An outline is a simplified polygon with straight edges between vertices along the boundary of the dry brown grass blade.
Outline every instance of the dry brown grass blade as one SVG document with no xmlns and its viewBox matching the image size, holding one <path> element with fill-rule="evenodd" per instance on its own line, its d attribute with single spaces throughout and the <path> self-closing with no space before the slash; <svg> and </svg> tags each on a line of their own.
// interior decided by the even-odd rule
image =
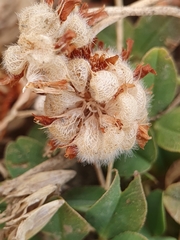
<svg viewBox="0 0 180 240">
<path fill-rule="evenodd" d="M 18 216 L 25 214 L 27 214 L 30 208 L 32 210 L 44 204 L 44 203 L 48 198 L 50 196 L 54 194 L 57 190 L 58 189 L 57 186 L 53 185 L 48 185 L 40 189 L 27 197 L 20 200 L 15 204 L 10 204 L 11 208 L 12 209 L 8 209 L 8 211 L 4 211 L 4 214 L 2 214 L 7 216 L 3 218 L 0 218 L 0 224 L 11 220 L 11 219 L 18 218 Z M 10 216 L 8 216 L 8 212 L 10 212 Z M 10 222 L 7 224 L 11 226 Z"/>
<path fill-rule="evenodd" d="M 14 239 L 18 240 L 28 239 L 35 235 L 45 225 L 64 202 L 64 200 L 57 200 L 47 203 L 51 197 L 55 197 L 59 196 L 61 188 L 66 183 L 75 176 L 76 172 L 73 170 L 63 170 L 60 168 L 64 167 L 64 160 L 60 155 L 59 157 L 50 159 L 40 164 L 34 168 L 28 171 L 22 175 L 14 179 L 7 181 L 2 184 L 0 188 L 1 196 L 5 198 L 2 200 L 7 202 L 7 207 L 5 211 L 0 214 L 0 223 L 5 223 L 5 226 L 0 234 L 3 236 L 2 239 Z M 72 160 L 69 165 L 69 162 L 65 167 L 72 165 Z"/>
<path fill-rule="evenodd" d="M 75 162 L 75 160 L 67 161 L 67 159 L 65 159 L 60 155 L 59 155 L 54 158 L 51 158 L 47 160 L 40 164 L 14 179 L 5 181 L 1 184 L 0 189 L 0 196 L 4 196 L 4 197 L 14 190 L 15 189 L 24 181 L 30 176 L 40 172 L 51 171 L 57 169 L 62 169 L 71 167 Z"/>
<path fill-rule="evenodd" d="M 30 91 L 26 91 L 25 93 L 21 93 L 19 96 L 19 97 L 10 110 L 7 115 L 0 123 L 0 132 L 4 130 L 8 125 L 11 121 L 15 119 L 18 113 L 18 109 L 23 105 L 30 99 L 31 93 Z"/>
<path fill-rule="evenodd" d="M 11 192 L 6 196 L 6 199 L 18 197 L 26 196 L 31 194 L 37 191 L 41 188 L 46 186 L 50 184 L 55 185 L 61 186 L 63 185 L 75 176 L 75 171 L 71 170 L 55 170 L 51 171 L 48 171 L 37 173 L 33 175 L 28 177 L 22 182 Z"/>
<path fill-rule="evenodd" d="M 52 217 L 63 204 L 64 202 L 64 200 L 54 200 L 36 209 L 25 215 L 24 214 L 25 219 L 20 223 L 15 232 L 14 230 L 8 238 L 8 240 L 16 239 L 14 240 L 27 240 L 29 239 L 41 230 L 49 221 Z M 8 234 L 8 233 L 9 232 L 5 233 Z"/>
</svg>

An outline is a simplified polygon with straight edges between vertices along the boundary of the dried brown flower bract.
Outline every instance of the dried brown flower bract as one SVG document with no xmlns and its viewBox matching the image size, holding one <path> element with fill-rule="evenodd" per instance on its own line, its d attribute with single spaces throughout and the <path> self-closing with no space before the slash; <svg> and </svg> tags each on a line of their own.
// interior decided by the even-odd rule
<svg viewBox="0 0 180 240">
<path fill-rule="evenodd" d="M 37 80 L 38 81 L 33 82 L 29 82 L 26 86 L 26 88 L 32 89 L 34 92 L 39 93 L 46 93 L 59 94 L 59 90 L 63 89 L 63 90 L 67 89 L 67 80 L 63 80 L 50 82 L 46 82 Z"/>
<path fill-rule="evenodd" d="M 71 159 L 75 158 L 77 155 L 78 151 L 77 146 L 70 146 L 66 148 L 66 150 L 65 157 Z"/>
<path fill-rule="evenodd" d="M 108 66 L 111 64 L 115 64 L 119 57 L 118 55 L 117 55 L 110 57 L 107 58 L 105 55 L 106 54 L 99 55 L 101 54 L 95 53 L 94 55 L 89 58 L 89 62 L 91 66 L 92 71 L 96 72 L 97 71 L 101 70 L 108 69 Z"/>
<path fill-rule="evenodd" d="M 134 71 L 134 78 L 139 79 L 144 78 L 148 73 L 152 73 L 152 74 L 156 75 L 156 71 L 148 64 L 144 65 L 143 64 L 139 64 Z"/>
<path fill-rule="evenodd" d="M 132 39 L 127 39 L 126 43 L 127 45 L 127 49 L 123 49 L 121 55 L 123 60 L 128 60 L 129 57 L 131 53 L 134 42 Z"/>
<path fill-rule="evenodd" d="M 144 147 L 148 141 L 149 140 L 152 138 L 148 135 L 149 125 L 141 125 L 138 127 L 137 136 L 137 141 L 140 148 L 144 149 Z"/>
<path fill-rule="evenodd" d="M 34 121 L 39 124 L 45 126 L 49 125 L 53 122 L 59 118 L 50 118 L 46 116 L 37 116 L 33 114 L 34 118 Z"/>
<path fill-rule="evenodd" d="M 80 9 L 80 13 L 83 17 L 87 19 L 88 25 L 92 26 L 95 25 L 95 24 L 108 16 L 107 12 L 105 10 L 105 6 L 104 6 L 96 11 L 92 12 L 88 12 L 88 5 L 87 3 L 83 3 Z"/>
<path fill-rule="evenodd" d="M 50 147 L 50 150 L 48 151 L 52 151 L 56 149 L 57 149 L 58 146 L 57 145 L 56 140 L 52 139 L 51 139 L 48 141 L 48 145 L 46 145 Z"/>
<path fill-rule="evenodd" d="M 132 88 L 136 86 L 132 83 L 124 83 L 117 91 L 114 96 L 115 99 L 119 94 L 120 94 L 124 92 L 129 88 Z"/>
<path fill-rule="evenodd" d="M 76 33 L 72 30 L 68 30 L 63 34 L 65 35 L 61 36 L 55 44 L 54 48 L 60 50 L 60 51 L 66 53 L 64 54 L 68 55 L 75 49 L 75 45 L 71 43 L 72 39 L 76 37 Z"/>
<path fill-rule="evenodd" d="M 91 54 L 96 48 L 100 50 L 103 50 L 104 48 L 104 43 L 96 38 L 94 38 L 93 41 L 86 45 L 80 48 L 78 48 L 74 49 L 72 53 L 71 53 L 69 57 L 73 59 L 74 58 L 82 58 L 82 57 L 88 60 L 91 58 Z"/>
<path fill-rule="evenodd" d="M 6 115 L 10 109 L 12 105 L 17 99 L 22 89 L 21 85 L 20 84 L 16 84 L 13 88 L 8 85 L 4 86 L 0 86 L 0 107 L 1 105 L 0 112 L 0 120 L 2 120 Z M 5 102 L 4 100 L 5 98 Z"/>
<path fill-rule="evenodd" d="M 51 8 L 53 6 L 54 0 L 45 0 L 45 1 Z"/>
<path fill-rule="evenodd" d="M 58 7 L 57 11 L 61 21 L 66 21 L 67 19 L 67 18 L 71 12 L 72 12 L 76 5 L 80 5 L 81 4 L 81 0 L 69 0 L 63 1 L 65 0 L 59 0 Z"/>
<path fill-rule="evenodd" d="M 18 75 L 6 75 L 5 77 L 1 78 L 0 79 L 0 85 L 6 85 L 10 84 L 8 85 L 12 86 L 16 85 L 19 81 L 24 75 L 24 72 L 22 72 Z"/>
</svg>

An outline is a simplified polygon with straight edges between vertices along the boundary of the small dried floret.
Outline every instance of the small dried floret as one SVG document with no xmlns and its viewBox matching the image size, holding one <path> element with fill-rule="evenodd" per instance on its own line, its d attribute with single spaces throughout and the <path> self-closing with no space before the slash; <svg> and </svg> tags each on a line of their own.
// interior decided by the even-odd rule
<svg viewBox="0 0 180 240">
<path fill-rule="evenodd" d="M 120 84 L 127 83 L 132 83 L 134 82 L 134 78 L 132 69 L 130 67 L 127 62 L 123 61 L 119 58 L 117 62 L 115 63 L 114 67 L 119 80 Z"/>
<path fill-rule="evenodd" d="M 101 144 L 103 135 L 101 131 L 99 131 L 99 126 L 98 119 L 94 116 L 96 115 L 92 115 L 85 121 L 77 137 L 74 141 L 74 143 L 77 147 L 78 151 L 77 157 L 83 162 L 93 163 L 94 162 L 98 162 L 100 159 Z"/>
<path fill-rule="evenodd" d="M 56 95 L 52 94 L 47 94 L 45 102 L 44 107 L 45 114 L 51 117 L 56 116 L 54 115 L 58 116 L 65 112 L 74 108 L 78 107 L 83 100 L 81 97 L 77 96 L 75 92 L 71 92 L 66 90 L 59 91 L 59 94 Z"/>
<path fill-rule="evenodd" d="M 136 82 L 138 83 L 135 83 L 135 87 L 131 89 L 129 89 L 129 91 L 134 98 L 137 99 L 137 115 L 139 116 L 143 116 L 141 115 L 146 114 L 146 118 L 147 116 L 147 110 L 149 103 L 150 98 L 148 96 L 145 91 L 144 87 L 143 86 L 140 82 Z"/>
<path fill-rule="evenodd" d="M 115 94 L 120 85 L 117 77 L 114 73 L 104 70 L 100 71 L 99 71 L 93 74 L 91 79 L 90 82 L 90 87 L 89 92 L 90 90 L 91 95 L 94 99 L 96 101 L 100 103 L 106 102 L 110 101 Z"/>
<path fill-rule="evenodd" d="M 16 45 L 12 46 L 11 46 L 5 51 L 4 56 L 4 66 L 8 72 L 14 75 L 19 75 L 24 69 L 26 64 L 25 51 L 24 53 L 20 47 L 21 46 Z"/>
<path fill-rule="evenodd" d="M 19 28 L 21 33 L 29 34 L 32 33 L 36 35 L 37 34 L 44 34 L 47 36 L 56 36 L 57 38 L 57 34 L 60 24 L 58 15 L 50 6 L 49 8 L 48 4 L 43 3 L 39 3 L 26 8 L 18 15 L 19 21 Z"/>
<path fill-rule="evenodd" d="M 68 62 L 69 75 L 70 79 L 70 80 L 72 84 L 75 88 L 76 90 L 80 92 L 84 92 L 87 84 L 87 82 L 90 77 L 91 73 L 91 69 L 90 65 L 88 61 L 82 58 L 78 59 L 73 59 Z"/>
<path fill-rule="evenodd" d="M 138 123 L 136 122 L 134 122 L 131 126 L 125 127 L 123 130 L 125 134 L 124 133 L 124 137 L 122 143 L 121 150 L 124 151 L 128 151 L 134 149 L 132 148 L 136 146 L 137 137 Z"/>
<path fill-rule="evenodd" d="M 101 154 L 98 162 L 100 163 L 102 162 L 107 163 L 111 161 L 116 157 L 123 152 L 124 149 L 120 149 L 120 146 L 124 140 L 125 133 L 121 128 L 121 131 L 118 127 L 110 126 L 109 126 L 103 135 L 103 139 L 101 147 Z"/>
<path fill-rule="evenodd" d="M 137 105 L 137 101 L 132 95 L 127 92 L 122 92 L 124 93 L 119 94 L 115 100 L 113 101 L 112 102 L 111 107 L 108 108 L 107 111 L 110 115 L 114 116 L 117 118 L 121 119 L 124 125 L 131 125 L 132 122 L 136 121 L 137 117 L 137 110 L 138 106 Z"/>
<path fill-rule="evenodd" d="M 82 116 L 81 118 L 82 113 L 81 109 L 74 109 L 69 111 L 65 114 L 62 114 L 57 120 L 53 121 L 53 123 L 48 126 L 49 133 L 57 140 L 58 144 L 58 145 L 62 146 L 70 144 L 72 141 L 76 136 L 79 131 L 79 129 L 81 121 Z"/>
<path fill-rule="evenodd" d="M 75 47 L 78 48 L 82 47 L 86 45 L 93 40 L 94 36 L 93 37 L 93 33 L 90 27 L 87 23 L 86 19 L 81 16 L 80 14 L 76 13 L 72 13 L 68 16 L 67 20 L 63 22 L 60 29 L 60 34 L 58 35 L 62 36 L 67 30 L 71 30 L 75 32 L 76 35 L 77 36 L 72 39 L 71 44 L 75 44 Z"/>
</svg>

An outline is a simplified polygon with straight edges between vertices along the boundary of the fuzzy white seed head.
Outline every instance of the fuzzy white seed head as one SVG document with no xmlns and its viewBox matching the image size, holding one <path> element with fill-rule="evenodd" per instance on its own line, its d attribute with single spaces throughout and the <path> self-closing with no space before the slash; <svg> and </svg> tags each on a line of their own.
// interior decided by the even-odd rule
<svg viewBox="0 0 180 240">
<path fill-rule="evenodd" d="M 91 95 L 95 100 L 96 101 L 100 103 L 107 102 L 114 96 L 117 91 L 119 87 L 119 83 L 118 79 L 115 74 L 112 73 L 108 71 L 102 70 L 103 71 L 99 71 L 93 74 L 92 78 L 90 81 L 90 91 Z"/>
<path fill-rule="evenodd" d="M 138 144 L 142 149 L 149 138 L 148 133 L 148 124 L 147 109 L 149 101 L 143 85 L 140 81 L 141 75 L 141 64 L 134 72 L 131 68 L 127 61 L 129 53 L 129 49 L 123 51 L 121 55 L 112 50 L 104 50 L 100 43 L 96 45 L 95 37 L 93 31 L 98 25 L 99 19 L 104 19 L 107 15 L 103 8 L 94 12 L 89 12 L 86 6 L 79 7 L 76 1 L 71 1 L 61 0 L 56 10 L 45 2 L 24 9 L 19 15 L 19 23 L 20 35 L 17 45 L 9 47 L 4 55 L 4 66 L 10 74 L 19 76 L 14 77 L 15 81 L 21 76 L 27 81 L 26 87 L 37 93 L 45 94 L 45 101 L 39 104 L 39 110 L 44 116 L 35 116 L 35 120 L 42 125 L 43 125 L 51 141 L 52 147 L 66 148 L 66 156 L 71 158 L 77 156 L 80 161 L 90 163 L 107 164 L 120 154 L 129 152 Z M 133 41 L 129 41 L 129 47 L 130 49 Z"/>
<path fill-rule="evenodd" d="M 56 56 L 51 56 L 53 57 L 49 59 L 49 62 L 43 62 L 41 66 L 42 66 L 42 70 L 45 74 L 48 82 L 50 80 L 53 81 L 63 80 L 62 79 L 68 80 L 68 75 L 67 62 L 67 58 L 65 56 L 61 56 L 55 55 Z"/>
<path fill-rule="evenodd" d="M 77 36 L 72 39 L 71 44 L 73 44 L 78 48 L 82 47 L 86 45 L 90 42 L 91 42 L 93 38 L 92 31 L 90 27 L 87 23 L 86 19 L 83 18 L 80 14 L 76 13 L 71 13 L 68 17 L 66 21 L 62 23 L 60 30 L 60 36 L 64 34 L 67 30 L 71 30 L 74 32 L 75 32 L 76 35 Z"/>
<path fill-rule="evenodd" d="M 60 23 L 59 22 L 58 16 L 55 11 L 51 8 L 45 3 L 39 3 L 41 4 L 36 4 L 30 7 L 25 8 L 18 16 L 19 20 L 19 28 L 21 33 L 30 34 L 28 33 L 39 34 L 45 34 L 49 36 L 57 36 L 57 32 L 59 28 Z"/>
<path fill-rule="evenodd" d="M 124 136 L 121 146 L 121 150 L 123 151 L 127 151 L 133 149 L 134 146 L 135 148 L 136 142 L 136 137 L 138 128 L 138 124 L 135 122 L 130 126 L 129 126 L 123 130 L 124 132 Z"/>
<path fill-rule="evenodd" d="M 13 45 L 15 46 L 11 46 L 5 51 L 4 56 L 4 66 L 9 73 L 16 75 L 20 74 L 23 71 L 26 64 L 25 54 L 22 50 L 18 45 Z"/>
<path fill-rule="evenodd" d="M 116 118 L 121 119 L 122 123 L 125 125 L 131 125 L 137 118 L 137 110 L 138 108 L 136 99 L 130 94 L 126 92 L 125 92 L 121 94 L 120 94 L 114 102 L 114 104 L 109 109 L 108 113 L 109 113 L 116 116 Z"/>
<path fill-rule="evenodd" d="M 45 113 L 46 115 L 51 117 L 60 115 L 66 111 L 76 108 L 83 102 L 83 99 L 76 95 L 75 92 L 71 92 L 64 90 L 60 90 L 58 95 L 47 94 L 46 97 L 44 108 Z"/>
<path fill-rule="evenodd" d="M 18 43 L 24 50 L 25 51 L 29 52 L 28 51 L 32 53 L 32 51 L 36 49 L 37 50 L 45 50 L 45 49 L 50 53 L 54 52 L 53 45 L 53 43 L 52 38 L 46 35 L 40 34 L 35 36 L 33 32 L 28 33 L 30 34 L 22 33 L 21 34 L 19 38 Z"/>
<path fill-rule="evenodd" d="M 28 59 L 29 65 L 27 69 L 26 76 L 26 78 L 27 82 L 46 81 L 48 82 L 49 80 L 53 81 L 64 80 L 62 79 L 67 79 L 68 73 L 67 67 L 66 64 L 66 59 L 65 57 L 57 56 L 52 57 L 52 55 L 48 55 L 44 57 L 44 53 L 40 51 L 41 52 L 36 52 L 32 55 L 29 55 L 27 59 Z M 35 59 L 34 57 L 35 55 Z M 48 58 L 49 56 L 49 60 Z"/>
<path fill-rule="evenodd" d="M 27 82 L 35 82 L 40 80 L 43 81 L 45 80 L 45 77 L 42 71 L 40 70 L 42 69 L 36 68 L 38 67 L 34 64 L 33 63 L 29 64 L 26 74 L 26 77 L 25 75 Z"/>
<path fill-rule="evenodd" d="M 87 84 L 87 82 L 91 74 L 91 70 L 90 65 L 87 60 L 86 60 L 82 58 L 78 59 L 74 59 L 69 61 L 68 63 L 68 67 L 70 80 L 72 84 L 76 89 L 76 90 L 80 92 L 84 92 L 85 88 Z"/>
<path fill-rule="evenodd" d="M 149 100 L 147 95 L 146 94 L 145 90 L 142 84 L 138 82 L 139 83 L 135 84 L 135 87 L 131 89 L 129 89 L 129 91 L 134 97 L 137 101 L 137 114 L 138 118 L 146 113 L 146 118 L 147 116 L 147 109 Z"/>
<path fill-rule="evenodd" d="M 111 67 L 116 69 L 116 73 L 118 77 L 118 79 L 120 83 L 120 84 L 127 83 L 133 83 L 134 78 L 133 76 L 133 72 L 130 67 L 127 63 L 128 62 L 123 61 L 119 58 L 115 65 Z"/>
<path fill-rule="evenodd" d="M 99 130 L 99 128 L 97 118 L 93 115 L 87 119 L 82 126 L 77 138 L 75 139 L 73 143 L 77 145 L 78 149 L 78 156 L 82 161 L 83 162 L 93 163 L 98 161 L 100 156 L 101 143 L 102 139 L 102 134 Z"/>
<path fill-rule="evenodd" d="M 119 130 L 118 128 L 110 127 L 104 132 L 103 137 L 101 148 L 101 154 L 99 159 L 99 163 L 104 162 L 104 164 L 106 164 L 108 163 L 122 152 L 122 149 L 119 147 L 121 146 L 123 141 L 124 141 L 124 136 L 125 134 L 123 130 Z"/>
<path fill-rule="evenodd" d="M 53 137 L 55 137 L 58 144 L 63 146 L 64 145 L 70 144 L 75 137 L 76 137 L 77 133 L 79 130 L 79 124 L 81 120 L 80 115 L 78 112 L 79 111 L 73 113 L 74 110 L 71 111 L 72 115 L 68 114 L 70 113 L 64 114 L 64 116 L 56 120 L 50 125 L 48 127 L 49 133 L 52 134 Z"/>
</svg>

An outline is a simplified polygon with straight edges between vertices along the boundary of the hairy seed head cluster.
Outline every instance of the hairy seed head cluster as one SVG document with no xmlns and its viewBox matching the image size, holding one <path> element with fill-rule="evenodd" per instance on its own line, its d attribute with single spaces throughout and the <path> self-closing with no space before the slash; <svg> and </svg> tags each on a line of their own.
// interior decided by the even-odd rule
<svg viewBox="0 0 180 240">
<path fill-rule="evenodd" d="M 140 79 L 150 72 L 156 73 L 149 65 L 138 65 L 136 69 L 132 70 L 127 61 L 132 47 L 132 40 L 127 40 L 127 50 L 123 50 L 121 54 L 109 49 L 105 49 L 100 41 L 98 42 L 93 33 L 93 28 L 96 24 L 107 16 L 104 7 L 94 12 L 88 10 L 87 4 L 81 4 L 80 0 L 62 0 L 55 11 L 52 7 L 52 1 L 48 1 L 25 8 L 19 15 L 19 23 L 20 35 L 17 44 L 9 47 L 4 54 L 4 64 L 7 70 L 11 75 L 14 82 L 23 77 L 27 81 L 26 88 L 30 88 L 35 92 L 46 96 L 44 104 L 44 115 L 40 116 L 35 116 L 35 120 L 45 128 L 48 134 L 52 148 L 60 147 L 66 149 L 66 157 L 72 158 L 76 156 L 83 162 L 106 164 L 120 154 L 129 151 L 138 145 L 142 148 L 150 138 L 148 135 L 148 127 L 149 129 L 147 108 L 149 100 L 148 94 L 143 85 Z"/>
</svg>

